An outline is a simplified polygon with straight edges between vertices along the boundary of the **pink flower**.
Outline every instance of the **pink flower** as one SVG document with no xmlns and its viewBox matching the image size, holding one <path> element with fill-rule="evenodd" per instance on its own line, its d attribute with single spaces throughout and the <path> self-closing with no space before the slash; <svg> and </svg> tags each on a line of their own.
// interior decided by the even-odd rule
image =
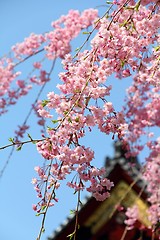
<svg viewBox="0 0 160 240">
<path fill-rule="evenodd" d="M 34 62 L 33 65 L 36 69 L 40 69 L 42 66 L 43 65 L 39 62 Z"/>
<path fill-rule="evenodd" d="M 33 210 L 36 211 L 37 211 L 37 205 L 33 204 L 32 207 Z"/>
<path fill-rule="evenodd" d="M 134 225 L 134 224 L 136 221 L 137 219 L 138 221 L 138 215 L 139 213 L 138 208 L 135 204 L 133 207 L 127 208 L 127 210 L 125 214 L 126 214 L 127 218 L 125 221 L 124 221 L 127 226 L 128 231 L 129 230 L 133 229 Z"/>
<path fill-rule="evenodd" d="M 25 82 L 22 80 L 17 80 L 16 84 L 17 82 L 17 84 L 20 88 L 24 88 L 25 86 Z"/>
<path fill-rule="evenodd" d="M 37 184 L 37 179 L 36 178 L 32 178 L 31 184 L 32 183 L 33 184 Z"/>
<path fill-rule="evenodd" d="M 49 111 L 48 113 L 45 109 L 39 109 L 38 112 L 41 117 L 46 118 L 52 118 L 53 117 L 50 113 L 49 115 Z"/>
</svg>

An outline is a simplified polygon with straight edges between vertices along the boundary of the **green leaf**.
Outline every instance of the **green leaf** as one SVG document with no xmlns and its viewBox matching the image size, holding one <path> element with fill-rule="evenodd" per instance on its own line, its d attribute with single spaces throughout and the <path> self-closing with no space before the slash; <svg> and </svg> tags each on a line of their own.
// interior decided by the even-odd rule
<svg viewBox="0 0 160 240">
<path fill-rule="evenodd" d="M 80 50 L 80 47 L 79 47 L 75 49 L 76 52 Z"/>
<path fill-rule="evenodd" d="M 51 101 L 48 100 L 42 100 L 42 106 L 44 107 Z"/>
<path fill-rule="evenodd" d="M 90 34 L 90 32 L 85 32 L 84 30 L 83 34 Z"/>
<path fill-rule="evenodd" d="M 53 124 L 55 124 L 59 122 L 59 120 L 51 120 Z"/>
<path fill-rule="evenodd" d="M 108 19 L 109 17 L 108 13 L 107 15 L 106 13 L 105 18 Z"/>
<path fill-rule="evenodd" d="M 9 138 L 8 140 L 12 143 L 14 143 L 14 138 Z"/>
<path fill-rule="evenodd" d="M 41 213 L 37 213 L 36 216 L 39 216 L 46 213 L 44 212 L 39 212 Z"/>
<path fill-rule="evenodd" d="M 70 214 L 75 214 L 75 210 L 70 210 Z"/>
<path fill-rule="evenodd" d="M 21 145 L 15 149 L 18 151 L 20 151 L 22 149 L 22 145 Z"/>
<path fill-rule="evenodd" d="M 77 104 L 77 107 L 81 108 L 83 107 L 79 104 Z"/>
<path fill-rule="evenodd" d="M 43 212 L 46 208 L 46 205 L 45 205 L 41 207 L 41 209 Z"/>
<path fill-rule="evenodd" d="M 76 89 L 75 92 L 76 93 L 80 93 L 82 91 L 80 89 Z"/>
<path fill-rule="evenodd" d="M 125 60 L 122 60 L 121 63 L 121 67 L 123 68 L 125 64 Z"/>
<path fill-rule="evenodd" d="M 70 118 L 68 118 L 68 122 L 71 123 L 72 123 L 72 119 Z"/>
<path fill-rule="evenodd" d="M 30 134 L 28 132 L 28 136 L 32 142 L 32 140 L 33 140 Z"/>
<path fill-rule="evenodd" d="M 74 232 L 70 234 L 66 237 L 69 237 L 69 240 L 71 240 L 73 237 L 75 233 Z"/>
<path fill-rule="evenodd" d="M 64 115 L 67 115 L 68 113 L 68 111 L 64 111 Z"/>
<path fill-rule="evenodd" d="M 154 48 L 156 52 L 160 50 L 160 46 L 156 46 L 158 47 L 154 47 Z"/>
<path fill-rule="evenodd" d="M 52 128 L 48 126 L 47 125 L 47 129 L 51 131 L 52 130 L 55 128 Z"/>
<path fill-rule="evenodd" d="M 135 11 L 138 11 L 140 6 L 141 0 L 139 0 L 135 6 Z"/>
<path fill-rule="evenodd" d="M 48 149 L 51 153 L 52 149 L 52 147 L 51 143 L 48 147 Z"/>
<path fill-rule="evenodd" d="M 79 122 L 79 117 L 76 117 L 75 122 Z"/>
</svg>

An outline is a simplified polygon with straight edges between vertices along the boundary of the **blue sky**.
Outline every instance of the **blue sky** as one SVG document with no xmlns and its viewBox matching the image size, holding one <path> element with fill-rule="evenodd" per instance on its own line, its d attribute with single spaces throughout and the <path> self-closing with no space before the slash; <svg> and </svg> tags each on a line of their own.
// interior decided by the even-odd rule
<svg viewBox="0 0 160 240">
<path fill-rule="evenodd" d="M 0 221 L 0 239 L 5 240 L 35 240 L 39 231 L 41 219 L 40 217 L 35 217 L 35 214 L 32 210 L 32 204 L 37 201 L 36 195 L 31 184 L 32 177 L 35 176 L 34 166 L 43 164 L 43 161 L 37 152 L 34 145 L 25 145 L 20 153 L 15 151 L 9 163 L 3 176 L 0 180 L 0 210 L 1 214 Z M 20 42 L 32 32 L 39 33 L 47 31 L 51 29 L 50 24 L 52 21 L 57 19 L 63 14 L 67 14 L 69 9 L 77 9 L 82 10 L 105 3 L 105 1 L 91 0 L 83 0 L 79 1 L 71 0 L 60 0 L 56 1 L 52 0 L 29 0 L 25 1 L 15 0 L 0 0 L 0 57 L 8 52 L 16 42 Z M 11 108 L 9 112 L 0 118 L 0 146 L 4 145 L 8 143 L 8 138 L 14 136 L 14 131 L 18 125 L 23 122 L 30 107 L 31 99 L 34 99 L 37 90 L 33 90 L 28 97 L 21 99 L 17 106 Z M 70 210 L 76 207 L 76 198 L 72 191 L 64 186 L 58 193 L 59 203 L 50 210 L 46 222 L 46 231 L 42 238 L 44 240 L 62 223 L 69 214 Z M 96 152 L 95 157 L 95 161 L 99 165 L 103 166 L 104 160 L 107 155 L 113 155 L 113 152 L 111 136 L 106 136 L 98 133 L 95 129 L 90 137 L 87 137 L 84 142 L 91 146 Z M 111 98 L 115 102 L 116 109 L 120 108 L 125 91 L 125 87 L 129 85 L 129 80 L 125 78 L 124 82 L 112 79 L 115 86 Z M 33 126 L 28 132 L 34 137 L 39 136 L 39 129 L 35 124 L 36 119 L 33 114 L 28 122 Z M 0 170 L 5 163 L 11 149 L 0 151 Z M 47 93 L 53 85 L 49 85 L 45 90 L 41 98 L 44 99 Z M 54 76 L 56 77 L 59 71 L 58 64 Z M 26 68 L 26 73 L 31 70 Z M 84 193 L 83 197 L 87 194 Z"/>
</svg>

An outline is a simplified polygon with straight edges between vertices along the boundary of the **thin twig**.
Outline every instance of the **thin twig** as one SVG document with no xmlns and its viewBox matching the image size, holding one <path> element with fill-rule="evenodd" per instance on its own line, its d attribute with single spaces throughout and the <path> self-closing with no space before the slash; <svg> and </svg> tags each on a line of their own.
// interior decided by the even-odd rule
<svg viewBox="0 0 160 240">
<path fill-rule="evenodd" d="M 75 223 L 74 236 L 73 240 L 76 240 L 76 238 L 78 227 L 78 220 L 79 212 L 80 198 L 80 191 L 82 190 L 78 190 L 78 194 L 77 205 L 75 213 Z"/>
<path fill-rule="evenodd" d="M 48 201 L 44 212 L 43 211 L 43 216 L 40 229 L 38 236 L 36 239 L 36 240 L 40 240 L 42 234 L 45 230 L 45 221 L 49 206 L 51 201 L 55 196 L 55 192 L 57 181 L 57 179 L 54 184 L 54 186 L 52 190 L 51 194 Z M 50 171 L 52 166 L 53 160 L 52 158 L 50 165 L 49 164 L 49 168 L 47 178 L 45 186 L 44 194 L 44 198 L 47 192 L 47 186 L 50 175 Z M 58 175 L 61 171 L 61 169 L 63 165 L 63 161 L 60 166 L 60 168 L 58 172 Z"/>
<path fill-rule="evenodd" d="M 146 185 L 144 185 L 142 189 L 140 191 L 138 195 L 136 196 L 135 200 L 136 202 L 136 199 L 140 198 L 143 192 L 146 187 Z M 126 235 L 128 230 L 128 226 L 126 226 L 124 230 L 123 234 L 120 240 L 124 240 L 124 239 Z M 126 195 L 125 194 L 125 196 L 126 196 Z"/>
<path fill-rule="evenodd" d="M 44 138 L 40 139 L 32 139 L 24 141 L 21 142 L 21 141 L 14 142 L 14 141 L 10 144 L 0 147 L 0 150 L 2 150 L 9 147 L 14 146 L 20 145 L 23 146 L 24 144 L 31 143 L 35 143 L 46 140 L 46 139 L 50 139 L 48 138 Z"/>
<path fill-rule="evenodd" d="M 0 179 L 1 179 L 4 173 L 6 168 L 7 168 L 7 164 L 8 165 L 11 158 L 13 154 L 14 150 L 14 146 L 12 146 L 12 148 L 6 162 L 5 163 L 3 167 L 0 172 Z"/>
<path fill-rule="evenodd" d="M 35 100 L 26 117 L 22 125 L 26 125 L 27 122 L 33 110 L 33 108 L 38 101 L 40 96 L 42 93 L 45 87 L 48 82 L 45 82 L 39 91 Z M 6 162 L 5 163 L 1 171 L 0 172 L 0 179 L 1 179 L 7 166 L 8 165 L 11 158 L 13 154 L 15 148 L 13 147 L 16 145 L 14 145 L 11 150 L 8 157 Z M 51 68 L 48 74 L 48 80 L 53 71 L 56 61 L 56 60 L 55 58 L 52 64 Z M 6 145 L 5 149 L 7 147 Z M 2 150 L 1 147 L 0 150 Z"/>
<path fill-rule="evenodd" d="M 156 232 L 152 231 L 152 235 L 151 238 L 152 236 L 151 240 L 154 240 L 155 238 L 155 233 Z"/>
<path fill-rule="evenodd" d="M 126 226 L 122 236 L 120 240 L 124 240 L 125 236 L 126 236 L 127 232 L 128 231 L 127 226 Z"/>
<path fill-rule="evenodd" d="M 28 56 L 21 60 L 17 63 L 13 66 L 16 67 L 30 58 L 38 54 L 43 51 L 44 51 L 44 48 L 41 49 Z"/>
<path fill-rule="evenodd" d="M 101 19 L 102 19 L 107 15 L 111 8 L 112 8 L 113 4 L 109 7 L 109 8 L 104 14 L 103 16 L 98 19 L 95 26 L 92 30 L 92 32 L 91 30 L 88 34 L 88 36 L 81 46 L 79 48 L 76 54 L 73 58 L 73 59 L 77 57 L 77 56 L 84 46 L 88 41 L 92 34 L 94 32 L 98 25 Z"/>
<path fill-rule="evenodd" d="M 40 96 L 43 91 L 45 87 L 48 82 L 49 81 L 46 81 L 41 88 L 32 106 L 28 113 L 28 114 L 23 124 L 24 125 L 25 125 L 31 114 L 33 110 L 33 108 L 38 101 Z M 54 59 L 54 60 L 51 67 L 50 72 L 48 74 L 48 80 L 51 74 L 52 74 L 56 61 L 56 59 Z"/>
<path fill-rule="evenodd" d="M 36 240 L 40 240 L 42 234 L 45 230 L 44 226 L 45 222 L 46 216 L 49 206 L 50 203 L 53 198 L 53 195 L 55 195 L 55 188 L 57 181 L 54 183 L 54 186 L 52 190 L 51 194 L 48 201 L 44 212 L 43 211 L 43 216 L 40 229 L 38 236 Z M 52 165 L 53 160 L 51 160 L 51 164 L 50 162 L 48 173 L 46 182 L 45 187 L 44 198 L 47 192 L 47 185 L 50 174 L 50 172 Z"/>
<path fill-rule="evenodd" d="M 107 28 L 108 31 L 111 25 L 114 20 L 114 19 L 123 8 L 126 4 L 130 2 L 130 0 L 127 0 L 116 12 L 112 18 Z"/>
</svg>

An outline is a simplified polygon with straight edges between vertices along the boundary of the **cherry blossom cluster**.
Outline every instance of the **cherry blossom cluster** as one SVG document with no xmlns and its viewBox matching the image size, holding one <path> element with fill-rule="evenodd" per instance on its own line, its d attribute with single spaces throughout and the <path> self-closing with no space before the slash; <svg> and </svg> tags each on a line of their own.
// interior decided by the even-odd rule
<svg viewBox="0 0 160 240">
<path fill-rule="evenodd" d="M 93 22 L 97 19 L 98 15 L 97 10 L 92 9 L 88 9 L 80 14 L 79 11 L 71 10 L 66 16 L 62 16 L 59 20 L 52 23 L 53 30 L 44 34 L 35 34 L 33 33 L 22 42 L 17 44 L 12 47 L 12 51 L 10 52 L 9 57 L 2 57 L 0 61 L 0 79 L 1 77 L 0 94 L 1 97 L 0 102 L 0 115 L 6 113 L 9 105 L 14 105 L 20 97 L 26 95 L 31 88 L 35 84 L 42 85 L 50 80 L 50 73 L 43 68 L 42 61 L 36 61 L 31 63 L 33 68 L 32 72 L 24 79 L 23 74 L 17 70 L 18 66 L 35 55 L 40 54 L 42 51 L 43 53 L 42 59 L 44 58 L 51 61 L 59 57 L 63 59 L 65 55 L 71 51 L 71 47 L 70 43 L 72 39 L 76 37 L 81 31 L 81 30 L 86 28 L 93 24 Z"/>
<path fill-rule="evenodd" d="M 144 173 L 144 177 L 147 182 L 148 182 L 147 189 L 150 194 L 148 200 L 150 204 L 149 213 L 149 219 L 151 222 L 153 226 L 153 230 L 155 228 L 157 223 L 159 223 L 160 219 L 160 139 L 159 137 L 156 141 L 152 142 L 148 142 L 148 146 L 151 150 L 150 156 L 147 159 L 146 169 L 145 169 Z"/>
<path fill-rule="evenodd" d="M 95 153 L 87 146 L 83 146 L 83 137 L 96 126 L 100 131 L 115 138 L 116 137 L 124 143 L 128 143 L 128 152 L 126 156 L 136 156 L 147 147 L 151 153 L 146 160 L 143 175 L 148 182 L 148 191 L 151 195 L 148 199 L 151 205 L 150 210 L 150 219 L 154 227 L 160 220 L 160 213 L 159 190 L 160 174 L 159 170 L 160 142 L 156 137 L 155 133 L 160 124 L 159 118 L 160 114 L 160 39 L 159 33 L 160 21 L 160 0 L 149 1 L 145 0 L 115 0 L 104 16 L 98 19 L 98 10 L 89 9 L 81 13 L 71 10 L 67 15 L 52 23 L 53 30 L 41 35 L 32 34 L 21 43 L 15 45 L 12 49 L 14 58 L 3 58 L 0 62 L 0 74 L 2 81 L 0 88 L 1 98 L 0 102 L 1 114 L 5 112 L 8 105 L 15 103 L 20 96 L 26 94 L 33 84 L 42 85 L 52 79 L 50 71 L 43 69 L 42 61 L 33 61 L 35 75 L 30 76 L 28 81 L 19 79 L 20 72 L 14 70 L 31 56 L 44 52 L 46 59 L 53 62 L 57 58 L 62 58 L 63 72 L 59 73 L 60 82 L 57 86 L 57 90 L 48 92 L 47 98 L 34 107 L 40 120 L 39 124 L 44 125 L 44 121 L 48 121 L 49 125 L 46 135 L 42 135 L 44 140 L 36 142 L 37 150 L 45 160 L 45 166 L 34 168 L 39 176 L 32 180 L 39 200 L 38 204 L 33 205 L 33 209 L 41 214 L 45 209 L 57 202 L 56 191 L 60 186 L 60 182 L 65 179 L 71 177 L 67 185 L 75 190 L 75 192 L 85 189 L 93 194 L 96 199 L 101 201 L 106 199 L 113 184 L 106 176 L 105 170 L 92 165 Z M 108 79 L 114 77 L 119 80 L 132 78 L 132 84 L 128 89 L 125 104 L 120 112 L 116 111 L 112 102 L 107 100 L 112 90 L 112 86 L 108 84 Z M 75 56 L 71 56 L 71 40 L 79 35 L 82 29 L 87 28 L 93 24 L 93 30 L 88 32 L 89 50 L 80 48 Z M 130 230 L 137 218 L 137 208 L 127 209 L 126 215 L 130 218 L 125 222 Z M 15 80 L 17 86 L 13 91 L 11 87 Z M 17 134 L 22 136 L 25 126 Z"/>
<path fill-rule="evenodd" d="M 45 125 L 45 119 L 42 117 L 40 115 L 38 111 L 39 110 L 43 108 L 42 105 L 42 101 L 38 100 L 37 103 L 33 104 L 33 106 L 32 106 L 37 117 L 39 119 L 37 123 L 39 124 L 37 125 L 40 125 L 42 127 L 41 132 L 44 133 Z"/>
<path fill-rule="evenodd" d="M 54 114 L 56 119 L 52 121 L 55 126 L 48 129 L 48 139 L 37 144 L 38 150 L 45 159 L 57 161 L 59 171 L 53 171 L 57 179 L 62 180 L 68 174 L 76 170 L 76 181 L 69 182 L 68 185 L 77 191 L 85 188 L 95 196 L 99 200 L 103 200 L 109 196 L 108 189 L 109 191 L 113 184 L 103 176 L 106 174 L 92 176 L 92 170 L 97 172 L 96 168 L 91 166 L 91 162 L 94 157 L 89 155 L 90 150 L 81 144 L 81 138 L 84 137 L 87 131 L 92 131 L 93 126 L 98 126 L 99 130 L 107 134 L 112 134 L 112 139 L 116 135 L 120 139 L 131 144 L 131 147 L 128 155 L 136 156 L 143 148 L 142 144 L 137 143 L 141 138 L 142 135 L 147 135 L 147 138 L 155 135 L 147 129 L 159 126 L 159 120 L 158 116 L 159 108 L 159 61 L 159 20 L 158 4 L 152 5 L 147 8 L 139 3 L 130 2 L 130 6 L 126 7 L 126 1 L 122 3 L 119 2 L 118 10 L 113 13 L 111 17 L 100 19 L 96 27 L 97 32 L 91 41 L 91 49 L 77 54 L 74 60 L 70 54 L 65 55 L 63 62 L 64 72 L 60 73 L 59 77 L 63 84 L 56 85 L 60 92 L 59 95 L 52 92 L 48 94 L 45 107 L 38 110 L 39 115 L 47 119 L 54 119 Z M 128 90 L 128 96 L 126 99 L 126 105 L 121 112 L 116 112 L 112 103 L 107 101 L 107 96 L 109 96 L 112 86 L 106 86 L 107 79 L 114 74 L 119 80 L 133 75 L 133 84 Z M 84 182 L 90 181 L 91 185 L 88 188 Z M 149 172 L 152 168 L 146 168 Z M 65 169 L 65 173 L 60 169 Z"/>
<path fill-rule="evenodd" d="M 130 230 L 134 228 L 134 225 L 137 220 L 138 220 L 139 210 L 138 212 L 138 208 L 135 204 L 133 207 L 127 208 L 127 212 L 126 210 L 125 214 L 127 217 L 127 219 L 123 222 L 127 225 L 127 229 Z"/>
</svg>

